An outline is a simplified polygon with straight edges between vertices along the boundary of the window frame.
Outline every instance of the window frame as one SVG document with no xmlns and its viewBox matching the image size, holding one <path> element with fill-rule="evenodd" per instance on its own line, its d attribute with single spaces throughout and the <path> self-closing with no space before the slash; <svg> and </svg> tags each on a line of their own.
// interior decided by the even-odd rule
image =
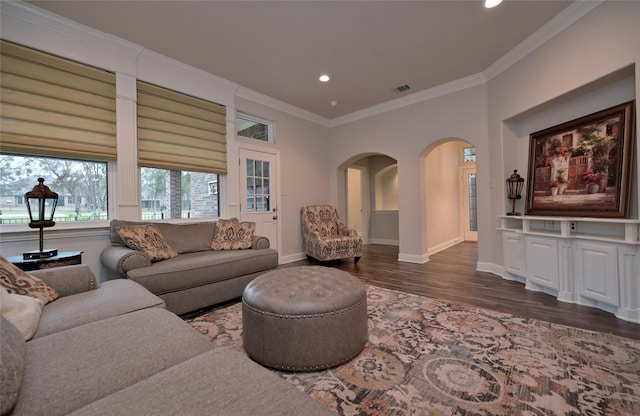
<svg viewBox="0 0 640 416">
<path fill-rule="evenodd" d="M 235 118 L 235 136 L 242 139 L 257 143 L 268 143 L 272 144 L 275 143 L 275 139 L 274 135 L 275 129 L 275 123 L 271 121 L 242 112 L 238 111 Z M 253 137 L 242 136 L 238 134 L 238 120 L 241 119 L 265 125 L 267 126 L 267 140 L 263 140 L 252 138 Z"/>
</svg>

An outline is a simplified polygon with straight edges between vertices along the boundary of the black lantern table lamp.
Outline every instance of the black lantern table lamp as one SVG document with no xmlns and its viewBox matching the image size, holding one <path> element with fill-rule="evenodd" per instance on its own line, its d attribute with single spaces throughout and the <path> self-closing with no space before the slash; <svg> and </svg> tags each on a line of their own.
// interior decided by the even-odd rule
<svg viewBox="0 0 640 416">
<path fill-rule="evenodd" d="M 512 200 L 512 211 L 507 213 L 507 215 L 516 216 L 522 215 L 518 212 L 515 212 L 515 206 L 516 200 L 521 199 L 522 191 L 524 183 L 524 179 L 518 174 L 517 175 L 517 170 L 514 170 L 514 173 L 506 180 L 508 193 L 508 198 Z"/>
<path fill-rule="evenodd" d="M 58 194 L 52 191 L 45 185 L 43 178 L 38 178 L 39 184 L 34 187 L 30 192 L 25 193 L 25 198 L 28 210 L 30 220 L 29 225 L 30 228 L 39 228 L 39 251 L 36 250 L 23 253 L 24 260 L 30 259 L 49 258 L 57 255 L 57 249 L 43 249 L 43 228 L 52 227 L 56 224 L 53 220 L 58 200 Z"/>
</svg>

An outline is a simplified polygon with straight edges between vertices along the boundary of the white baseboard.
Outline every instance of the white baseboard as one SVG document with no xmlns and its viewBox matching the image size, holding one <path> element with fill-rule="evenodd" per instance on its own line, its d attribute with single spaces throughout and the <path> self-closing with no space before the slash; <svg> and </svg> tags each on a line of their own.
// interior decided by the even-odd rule
<svg viewBox="0 0 640 416">
<path fill-rule="evenodd" d="M 465 241 L 460 237 L 458 237 L 443 243 L 437 245 L 428 249 L 427 252 L 428 255 L 432 255 L 440 251 L 444 250 L 453 246 L 463 241 Z"/>
<path fill-rule="evenodd" d="M 295 253 L 290 255 L 282 256 L 281 256 L 279 260 L 279 264 L 285 264 L 297 261 L 306 259 L 306 254 L 303 252 L 298 252 L 300 253 Z"/>
<path fill-rule="evenodd" d="M 411 263 L 422 264 L 423 264 L 429 261 L 429 257 L 428 254 L 418 255 L 399 253 L 398 257 L 398 261 Z"/>
<path fill-rule="evenodd" d="M 367 244 L 378 244 L 382 245 L 399 246 L 399 240 L 385 239 L 378 239 L 374 238 L 372 239 L 368 239 Z"/>
</svg>

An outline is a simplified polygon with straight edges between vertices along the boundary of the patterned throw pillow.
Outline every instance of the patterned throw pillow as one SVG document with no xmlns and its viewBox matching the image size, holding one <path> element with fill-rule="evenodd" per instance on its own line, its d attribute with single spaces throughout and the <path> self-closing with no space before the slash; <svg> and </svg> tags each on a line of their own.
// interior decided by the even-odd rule
<svg viewBox="0 0 640 416">
<path fill-rule="evenodd" d="M 217 228 L 212 243 L 211 248 L 214 250 L 226 250 L 249 249 L 252 245 L 253 236 L 255 229 L 255 222 L 239 222 L 236 220 L 227 220 L 221 219 L 217 221 Z"/>
<path fill-rule="evenodd" d="M 60 297 L 59 293 L 38 278 L 26 273 L 10 262 L 5 257 L 0 256 L 0 282 L 10 294 L 17 294 L 30 296 L 40 300 L 45 304 L 55 300 Z"/>
<path fill-rule="evenodd" d="M 177 251 L 167 244 L 159 230 L 155 225 L 124 225 L 116 227 L 116 231 L 120 236 L 128 247 L 134 250 L 143 252 L 149 257 L 151 261 L 158 261 L 172 258 L 178 256 Z"/>
</svg>

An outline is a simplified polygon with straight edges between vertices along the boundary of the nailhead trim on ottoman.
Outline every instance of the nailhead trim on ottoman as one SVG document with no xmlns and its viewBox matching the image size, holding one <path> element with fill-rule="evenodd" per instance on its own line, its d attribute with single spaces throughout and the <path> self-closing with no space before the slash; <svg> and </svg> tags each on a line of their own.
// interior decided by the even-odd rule
<svg viewBox="0 0 640 416">
<path fill-rule="evenodd" d="M 268 367 L 292 371 L 310 371 L 333 367 L 352 359 L 363 349 L 368 336 L 367 319 L 366 286 L 349 273 L 323 266 L 304 266 L 273 270 L 262 275 L 250 283 L 244 290 L 242 307 L 243 313 L 243 335 L 244 349 L 252 359 Z"/>
</svg>

